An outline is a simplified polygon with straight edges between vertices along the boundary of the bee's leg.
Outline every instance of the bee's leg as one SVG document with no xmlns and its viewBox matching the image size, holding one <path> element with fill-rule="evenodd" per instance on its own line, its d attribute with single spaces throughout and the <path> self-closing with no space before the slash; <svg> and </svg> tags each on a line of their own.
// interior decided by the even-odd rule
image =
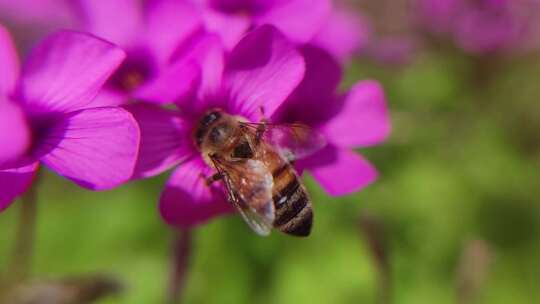
<svg viewBox="0 0 540 304">
<path fill-rule="evenodd" d="M 264 123 L 268 122 L 268 120 L 265 114 L 264 106 L 261 105 L 259 108 L 260 116 L 260 121 Z"/>
<path fill-rule="evenodd" d="M 255 145 L 257 145 L 259 144 L 262 137 L 267 128 L 268 119 L 266 117 L 264 113 L 264 107 L 262 106 L 261 105 L 259 109 L 260 113 L 261 119 L 256 131 L 255 141 Z"/>
<path fill-rule="evenodd" d="M 223 177 L 223 176 L 220 172 L 216 172 L 218 173 L 215 173 L 209 177 L 208 177 L 202 173 L 200 175 L 202 176 L 200 177 L 204 179 L 206 185 L 209 186 L 210 186 L 215 182 L 222 179 Z"/>
</svg>

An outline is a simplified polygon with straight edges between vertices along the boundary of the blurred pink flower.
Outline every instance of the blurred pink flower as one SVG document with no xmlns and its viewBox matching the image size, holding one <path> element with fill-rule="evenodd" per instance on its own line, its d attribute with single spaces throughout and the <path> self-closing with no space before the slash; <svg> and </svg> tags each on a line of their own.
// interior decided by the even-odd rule
<svg viewBox="0 0 540 304">
<path fill-rule="evenodd" d="M 394 35 L 390 34 L 384 36 L 372 38 L 368 47 L 365 53 L 376 62 L 381 64 L 396 65 L 400 66 L 405 65 L 413 61 L 418 52 L 419 47 L 418 40 L 414 36 L 409 33 L 403 33 Z"/>
<path fill-rule="evenodd" d="M 0 139 L 0 210 L 4 209 L 29 186 L 40 162 L 59 174 L 84 187 L 95 190 L 110 189 L 128 180 L 134 169 L 140 136 L 138 126 L 130 113 L 118 107 L 91 107 L 92 100 L 103 84 L 125 58 L 125 53 L 114 45 L 89 35 L 66 31 L 62 31 L 49 36 L 32 51 L 19 76 L 19 63 L 10 36 L 4 28 L 0 28 Z"/>
<path fill-rule="evenodd" d="M 106 91 L 109 98 L 125 99 L 122 93 L 127 90 L 133 92 L 136 97 L 142 97 L 133 91 L 147 83 L 154 82 L 151 78 L 157 77 L 171 59 L 170 55 L 193 33 L 202 29 L 209 33 L 218 34 L 229 51 L 246 33 L 263 24 L 270 24 L 276 26 L 291 40 L 300 44 L 309 42 L 325 48 L 342 61 L 347 60 L 366 45 L 369 29 L 367 22 L 358 12 L 346 6 L 343 1 L 321 0 L 127 0 L 96 1 L 92 0 L 24 0 L 18 1 L 0 0 L 0 21 L 10 20 L 10 24 L 22 26 L 20 38 L 27 39 L 30 31 L 42 34 L 61 27 L 86 31 L 113 42 L 127 49 L 128 57 L 125 63 L 126 67 L 119 70 L 119 75 L 129 74 L 131 75 L 115 77 L 116 83 L 110 86 L 111 90 Z M 174 92 L 175 87 L 155 82 L 154 87 L 168 88 L 172 96 L 183 92 Z M 174 73 L 177 78 L 178 72 L 163 72 L 169 74 Z M 138 87 L 133 89 L 135 83 L 139 83 Z"/>
<path fill-rule="evenodd" d="M 0 0 L 0 23 L 10 28 L 11 32 L 20 48 L 26 52 L 38 40 L 49 33 L 60 29 L 69 28 L 74 28 L 77 24 L 77 17 L 73 14 L 76 1 L 66 0 Z"/>
<path fill-rule="evenodd" d="M 365 0 L 362 4 L 363 12 L 367 21 L 369 40 L 360 55 L 379 64 L 401 66 L 411 63 L 416 57 L 421 47 L 416 27 L 415 21 L 412 17 L 416 12 L 411 6 L 411 2 L 416 0 Z"/>
<path fill-rule="evenodd" d="M 365 19 L 357 12 L 340 1 L 322 0 L 292 0 L 288 1 L 280 0 L 190 0 L 198 4 L 207 32 L 217 33 L 222 39 L 226 48 L 231 49 L 244 34 L 262 24 L 271 24 L 279 29 L 292 41 L 299 44 L 310 43 L 324 48 L 342 61 L 348 60 L 366 45 L 369 34 L 369 27 Z"/>
<path fill-rule="evenodd" d="M 68 28 L 90 33 L 119 45 L 126 51 L 127 58 L 107 82 L 94 101 L 94 106 L 115 104 L 120 105 L 132 99 L 165 103 L 172 103 L 175 99 L 188 94 L 195 88 L 200 76 L 193 63 L 202 55 L 197 52 L 206 41 L 198 39 L 204 28 L 200 12 L 190 0 L 110 0 L 106 1 L 84 0 L 69 1 L 57 0 L 23 0 L 20 4 L 9 2 L 4 3 L 0 0 L 0 9 L 5 9 L 11 12 L 8 16 L 16 16 L 15 22 L 31 24 L 36 28 L 47 22 L 52 26 L 42 26 L 48 29 L 57 27 L 61 24 Z M 63 12 L 70 17 L 70 22 L 60 22 L 57 12 Z M 35 13 L 41 16 L 42 22 L 33 23 Z M 42 5 L 47 10 L 41 10 Z"/>
<path fill-rule="evenodd" d="M 321 28 L 310 42 L 312 44 L 325 49 L 341 61 L 346 61 L 358 53 L 367 46 L 371 29 L 366 19 L 357 11 L 353 8 L 346 7 L 344 4 L 335 4 L 330 14 Z"/>
<path fill-rule="evenodd" d="M 260 25 L 267 24 L 273 25 L 283 32 L 288 39 L 298 43 L 304 43 L 310 41 L 323 26 L 331 11 L 331 0 L 190 0 L 196 3 L 201 11 L 207 31 L 214 33 L 218 33 L 227 49 L 234 47 L 244 34 L 250 30 Z"/>
<path fill-rule="evenodd" d="M 194 6 L 187 1 L 177 0 L 151 0 L 143 2 L 139 0 L 112 0 L 106 1 L 84 0 L 78 0 L 78 10 L 81 22 L 80 29 L 113 42 L 122 47 L 127 53 L 126 59 L 105 85 L 95 102 L 123 104 L 129 99 L 166 103 L 171 103 L 182 96 L 189 94 L 199 79 L 199 74 L 192 62 L 201 56 L 198 51 L 206 41 L 199 39 L 203 26 L 199 13 Z"/>
<path fill-rule="evenodd" d="M 451 35 L 455 42 L 467 52 L 479 54 L 502 52 L 520 49 L 533 46 L 538 47 L 531 44 L 531 40 L 538 42 L 537 37 L 539 32 L 538 21 L 540 17 L 540 2 L 536 0 L 517 0 L 513 1 L 505 0 L 419 0 L 419 9 L 421 21 L 429 31 Z"/>
</svg>

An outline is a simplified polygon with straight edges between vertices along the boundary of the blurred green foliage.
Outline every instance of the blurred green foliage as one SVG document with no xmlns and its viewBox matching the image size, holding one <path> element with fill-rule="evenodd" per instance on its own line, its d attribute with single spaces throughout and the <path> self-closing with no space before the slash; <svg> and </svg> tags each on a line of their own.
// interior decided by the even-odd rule
<svg viewBox="0 0 540 304">
<path fill-rule="evenodd" d="M 390 291 L 394 303 L 456 303 L 457 274 L 463 250 L 469 241 L 479 239 L 487 242 L 492 261 L 474 303 L 536 303 L 540 297 L 540 155 L 540 60 L 535 57 L 490 60 L 488 69 L 480 69 L 479 59 L 452 52 L 433 51 L 420 54 L 412 64 L 401 67 L 386 67 L 359 60 L 352 65 L 345 82 L 348 87 L 357 79 L 372 78 L 380 80 L 386 89 L 393 122 L 393 134 L 386 144 L 361 151 L 381 170 L 379 180 L 358 194 L 340 198 L 329 198 L 309 176 L 306 182 L 315 203 L 315 221 L 312 236 L 307 239 L 298 239 L 275 233 L 267 238 L 258 237 L 236 216 L 217 219 L 195 231 L 193 252 L 183 303 L 377 303 L 378 274 L 369 245 L 359 227 L 359 219 L 362 213 L 373 214 L 384 226 L 390 265 Z M 165 296 L 170 268 L 172 232 L 159 218 L 156 201 L 167 176 L 132 183 L 114 191 L 99 193 L 85 191 L 44 170 L 38 186 L 39 212 L 34 258 L 34 277 L 43 279 L 98 272 L 109 273 L 119 278 L 127 287 L 124 293 L 98 303 L 161 303 Z M 20 205 L 19 201 L 0 216 L 0 271 L 4 270 L 12 250 Z"/>
</svg>

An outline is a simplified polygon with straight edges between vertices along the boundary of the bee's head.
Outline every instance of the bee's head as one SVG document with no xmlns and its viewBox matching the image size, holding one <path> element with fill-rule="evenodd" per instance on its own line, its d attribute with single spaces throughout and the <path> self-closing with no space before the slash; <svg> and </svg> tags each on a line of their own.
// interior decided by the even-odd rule
<svg viewBox="0 0 540 304">
<path fill-rule="evenodd" d="M 204 147 L 208 149 L 218 149 L 222 148 L 227 144 L 230 137 L 234 134 L 235 130 L 229 115 L 218 109 L 214 109 L 205 113 L 200 120 L 197 128 L 195 132 L 195 140 L 198 148 L 200 149 Z"/>
</svg>

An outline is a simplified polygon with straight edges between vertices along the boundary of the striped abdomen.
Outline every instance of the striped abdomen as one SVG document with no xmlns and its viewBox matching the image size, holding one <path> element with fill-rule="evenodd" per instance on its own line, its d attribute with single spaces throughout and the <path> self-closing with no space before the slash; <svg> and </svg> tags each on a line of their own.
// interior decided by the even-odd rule
<svg viewBox="0 0 540 304">
<path fill-rule="evenodd" d="M 311 229 L 313 216 L 311 202 L 303 185 L 291 164 L 284 162 L 280 166 L 273 171 L 274 184 L 273 193 L 273 199 L 275 207 L 275 219 L 273 224 L 275 228 L 285 233 L 297 236 L 309 236 Z"/>
</svg>

